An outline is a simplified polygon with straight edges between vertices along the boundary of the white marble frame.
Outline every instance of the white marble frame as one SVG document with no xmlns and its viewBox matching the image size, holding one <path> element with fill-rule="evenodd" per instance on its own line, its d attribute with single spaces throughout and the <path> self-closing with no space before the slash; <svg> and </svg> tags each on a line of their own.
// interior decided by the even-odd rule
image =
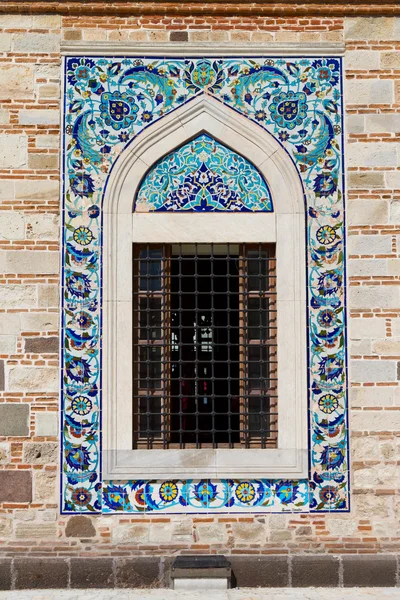
<svg viewBox="0 0 400 600">
<path fill-rule="evenodd" d="M 246 478 L 297 478 L 308 477 L 307 356 L 305 208 L 303 187 L 297 170 L 287 153 L 273 136 L 246 118 L 207 95 L 201 95 L 153 124 L 134 140 L 118 159 L 110 176 L 104 200 L 103 297 L 103 479 L 108 480 L 151 479 Z M 173 241 L 210 242 L 276 242 L 277 267 L 278 355 L 278 443 L 276 449 L 133 450 L 132 443 L 132 242 L 169 242 Z M 250 160 L 268 181 L 274 205 L 274 213 L 240 214 L 195 214 L 137 213 L 132 216 L 135 194 L 144 175 L 155 162 L 203 131 Z M 187 234 L 182 231 L 183 218 L 187 224 Z"/>
</svg>

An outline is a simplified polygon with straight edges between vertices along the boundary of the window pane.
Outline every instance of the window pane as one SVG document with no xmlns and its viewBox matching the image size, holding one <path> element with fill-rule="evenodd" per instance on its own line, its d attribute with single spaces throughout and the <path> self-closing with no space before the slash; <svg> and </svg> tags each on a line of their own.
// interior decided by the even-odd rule
<svg viewBox="0 0 400 600">
<path fill-rule="evenodd" d="M 269 336 L 268 330 L 269 312 L 269 299 L 267 298 L 254 297 L 248 299 L 248 340 L 266 340 Z"/>
<path fill-rule="evenodd" d="M 260 397 L 249 397 L 249 432 L 251 436 L 260 437 L 267 437 L 270 433 L 270 401 L 268 397 Z"/>
<path fill-rule="evenodd" d="M 268 258 L 268 252 L 264 250 L 249 250 L 247 254 L 248 258 L 247 260 L 248 282 L 248 291 L 254 291 L 265 292 L 267 289 L 267 283 L 268 267 L 269 263 Z"/>
<path fill-rule="evenodd" d="M 161 276 L 162 254 L 162 250 L 146 248 L 140 251 L 140 291 L 161 291 Z"/>
<path fill-rule="evenodd" d="M 269 387 L 266 380 L 269 376 L 268 351 L 268 347 L 264 346 L 249 346 L 248 351 L 249 362 L 248 366 L 249 382 L 248 380 L 249 391 L 255 390 L 266 389 Z"/>
<path fill-rule="evenodd" d="M 161 348 L 155 347 L 142 346 L 139 353 L 140 367 L 140 388 L 151 390 L 161 388 Z"/>
<path fill-rule="evenodd" d="M 140 307 L 140 340 L 157 340 L 161 339 L 161 298 L 141 297 L 139 301 Z"/>
<path fill-rule="evenodd" d="M 139 399 L 139 410 L 140 414 L 139 419 L 139 433 L 141 437 L 160 437 L 161 433 L 161 397 L 147 397 Z"/>
</svg>

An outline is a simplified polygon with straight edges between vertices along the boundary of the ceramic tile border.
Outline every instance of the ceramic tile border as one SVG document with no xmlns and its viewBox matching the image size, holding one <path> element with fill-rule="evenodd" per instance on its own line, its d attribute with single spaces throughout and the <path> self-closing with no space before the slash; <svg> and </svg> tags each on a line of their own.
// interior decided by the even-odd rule
<svg viewBox="0 0 400 600">
<path fill-rule="evenodd" d="M 345 244 L 341 58 L 271 58 L 257 55 L 252 58 L 180 59 L 90 56 L 65 59 L 63 212 L 62 439 L 61 509 L 63 513 L 152 512 L 276 512 L 349 511 L 348 435 L 346 393 L 346 368 Z M 307 198 L 309 413 L 309 479 L 297 481 L 278 480 L 150 481 L 103 482 L 101 474 L 101 407 L 102 377 L 101 373 L 102 199 L 109 171 L 124 147 L 148 125 L 149 116 L 152 123 L 205 90 L 274 135 L 290 154 L 301 175 Z M 116 132 L 105 110 L 100 110 L 100 99 L 106 89 L 110 92 L 125 90 L 139 107 L 137 120 L 128 129 Z M 286 120 L 276 109 L 287 99 L 292 103 L 292 112 Z M 152 100 L 158 93 L 162 99 L 158 105 Z"/>
</svg>

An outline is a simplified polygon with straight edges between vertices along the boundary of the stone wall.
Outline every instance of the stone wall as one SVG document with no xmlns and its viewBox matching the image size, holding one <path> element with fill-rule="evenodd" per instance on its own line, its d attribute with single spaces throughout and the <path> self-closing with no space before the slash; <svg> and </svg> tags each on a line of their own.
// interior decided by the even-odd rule
<svg viewBox="0 0 400 600">
<path fill-rule="evenodd" d="M 96 556 L 167 555 L 180 552 L 222 552 L 235 554 L 394 553 L 400 549 L 399 445 L 400 421 L 400 70 L 400 18 L 268 18 L 150 17 L 142 18 L 62 17 L 55 15 L 0 15 L 0 358 L 0 540 L 3 556 Z M 59 203 L 60 40 L 188 41 L 328 42 L 345 40 L 347 126 L 349 310 L 351 404 L 352 507 L 351 514 L 216 516 L 60 516 L 58 510 L 58 431 L 59 222 Z"/>
</svg>

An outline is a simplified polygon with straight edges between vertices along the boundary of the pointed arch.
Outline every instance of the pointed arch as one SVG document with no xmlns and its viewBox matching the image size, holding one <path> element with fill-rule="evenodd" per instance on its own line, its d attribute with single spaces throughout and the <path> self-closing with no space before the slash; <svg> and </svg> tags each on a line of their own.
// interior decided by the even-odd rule
<svg viewBox="0 0 400 600">
<path fill-rule="evenodd" d="M 105 479 L 159 478 L 167 475 L 172 478 L 251 477 L 284 477 L 296 479 L 307 476 L 308 460 L 307 437 L 307 390 L 305 201 L 301 179 L 291 158 L 275 138 L 259 126 L 212 97 L 201 95 L 151 125 L 129 144 L 115 163 L 106 186 L 103 209 L 103 369 L 105 454 L 104 452 Z M 132 242 L 161 242 L 170 243 L 174 241 L 221 242 L 225 241 L 276 242 L 278 314 L 278 377 L 279 419 L 278 448 L 269 450 L 244 450 L 158 451 L 132 450 Z M 134 213 L 134 200 L 145 174 L 162 158 L 204 132 L 251 162 L 267 182 L 275 212 L 251 214 L 206 214 Z M 171 451 L 175 456 L 174 467 L 171 472 Z"/>
</svg>

